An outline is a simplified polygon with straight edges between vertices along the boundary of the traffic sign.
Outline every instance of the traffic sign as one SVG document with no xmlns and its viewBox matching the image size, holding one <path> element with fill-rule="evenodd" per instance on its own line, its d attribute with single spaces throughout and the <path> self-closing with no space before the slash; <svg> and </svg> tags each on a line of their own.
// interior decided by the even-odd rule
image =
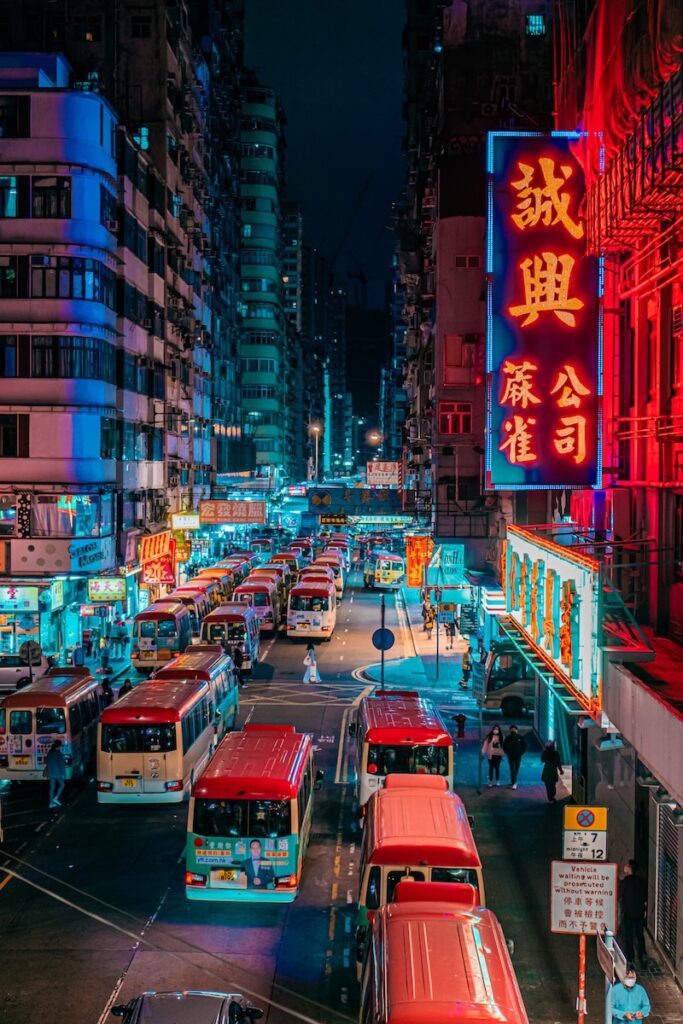
<svg viewBox="0 0 683 1024">
<path fill-rule="evenodd" d="M 568 860 L 578 860 L 607 861 L 607 831 L 587 830 L 588 829 L 574 830 L 565 829 L 563 833 L 563 859 Z"/>
<path fill-rule="evenodd" d="M 42 649 L 40 644 L 34 641 L 28 640 L 21 644 L 18 652 L 21 659 L 27 666 L 30 662 L 31 666 L 39 665 L 42 654 Z"/>
<path fill-rule="evenodd" d="M 607 831 L 607 808 L 603 807 L 588 807 L 580 806 L 565 806 L 564 811 L 564 828 L 567 830 L 579 830 L 583 829 L 597 831 Z"/>
<path fill-rule="evenodd" d="M 617 894 L 617 865 L 612 863 L 553 861 L 551 867 L 551 931 L 566 934 L 596 934 L 606 929 L 614 932 L 616 928 Z"/>
<path fill-rule="evenodd" d="M 596 949 L 598 962 L 610 984 L 614 984 L 617 979 L 623 982 L 626 976 L 628 965 L 625 955 L 614 938 L 612 936 L 608 947 L 602 932 L 598 932 Z"/>
<path fill-rule="evenodd" d="M 395 642 L 395 637 L 393 632 L 385 627 L 375 630 L 372 636 L 372 643 L 375 648 L 380 651 L 387 651 L 391 649 Z"/>
</svg>

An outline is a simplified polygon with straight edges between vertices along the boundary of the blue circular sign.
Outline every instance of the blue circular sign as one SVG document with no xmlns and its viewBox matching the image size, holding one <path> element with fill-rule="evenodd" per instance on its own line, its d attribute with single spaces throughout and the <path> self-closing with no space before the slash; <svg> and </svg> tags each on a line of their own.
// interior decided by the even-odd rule
<svg viewBox="0 0 683 1024">
<path fill-rule="evenodd" d="M 372 634 L 372 643 L 375 648 L 380 651 L 387 651 L 391 649 L 395 642 L 395 637 L 393 632 L 386 628 L 379 628 Z"/>
<path fill-rule="evenodd" d="M 591 826 L 595 819 L 593 812 L 588 809 L 582 809 L 577 815 L 577 823 L 582 827 L 587 828 Z"/>
</svg>

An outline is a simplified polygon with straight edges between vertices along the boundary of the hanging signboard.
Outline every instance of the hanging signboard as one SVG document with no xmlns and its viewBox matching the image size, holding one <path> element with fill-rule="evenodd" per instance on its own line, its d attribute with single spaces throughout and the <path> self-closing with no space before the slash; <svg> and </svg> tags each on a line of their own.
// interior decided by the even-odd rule
<svg viewBox="0 0 683 1024">
<path fill-rule="evenodd" d="M 429 565 L 434 545 L 432 538 L 426 535 L 418 535 L 414 536 L 406 536 L 405 540 L 406 548 L 406 586 L 420 588 L 424 582 L 424 567 Z"/>
<path fill-rule="evenodd" d="M 171 516 L 171 523 L 173 531 L 194 530 L 200 529 L 200 517 L 199 513 L 173 513 Z"/>
<path fill-rule="evenodd" d="M 88 602 L 105 602 L 109 603 L 120 602 L 125 602 L 126 598 L 126 579 L 122 576 L 113 576 L 109 577 L 96 577 L 87 580 L 87 596 Z"/>
<path fill-rule="evenodd" d="M 381 488 L 332 486 L 326 487 L 309 488 L 308 493 L 309 511 L 315 514 L 340 514 L 365 516 L 376 515 L 386 516 L 392 513 L 402 513 L 402 492 L 395 489 Z"/>
<path fill-rule="evenodd" d="M 402 484 L 402 463 L 398 461 L 369 461 L 366 465 L 367 470 L 366 479 L 368 486 L 391 487 L 389 486 L 400 487 Z"/>
<path fill-rule="evenodd" d="M 28 586 L 2 586 L 0 589 L 0 613 L 17 612 L 37 612 L 39 609 L 39 588 Z"/>
<path fill-rule="evenodd" d="M 584 219 L 585 185 L 582 169 L 573 152 L 579 133 L 490 132 L 488 138 L 488 177 L 487 272 L 488 278 L 486 487 L 492 489 L 599 487 L 601 480 L 600 410 L 601 396 L 601 326 L 599 260 L 587 255 Z"/>
<path fill-rule="evenodd" d="M 258 524 L 262 525 L 266 523 L 266 502 L 261 500 L 252 501 L 248 500 L 207 500 L 200 501 L 199 516 L 201 524 L 213 525 L 228 524 Z"/>
<path fill-rule="evenodd" d="M 142 582 L 146 584 L 175 584 L 175 540 L 169 530 L 156 534 L 142 537 L 140 541 L 140 552 L 139 556 L 142 572 Z"/>
</svg>

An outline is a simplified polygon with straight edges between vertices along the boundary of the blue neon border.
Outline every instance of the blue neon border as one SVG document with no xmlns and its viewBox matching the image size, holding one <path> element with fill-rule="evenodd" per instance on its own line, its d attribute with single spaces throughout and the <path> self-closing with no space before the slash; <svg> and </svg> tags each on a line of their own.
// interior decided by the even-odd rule
<svg viewBox="0 0 683 1024">
<path fill-rule="evenodd" d="M 594 484 L 507 484 L 500 486 L 489 484 L 492 467 L 493 442 L 492 437 L 491 420 L 493 358 L 493 310 L 492 306 L 493 248 L 493 196 L 494 142 L 495 138 L 562 138 L 576 140 L 587 137 L 590 133 L 578 131 L 496 131 L 487 133 L 486 160 L 487 181 L 486 244 L 486 379 L 485 490 L 513 491 L 542 490 L 600 490 L 603 486 L 603 401 L 604 355 L 603 351 L 604 329 L 603 307 L 604 303 L 604 256 L 598 256 L 598 268 L 597 395 L 598 399 L 597 418 L 596 474 Z M 600 170 L 604 171 L 604 147 L 600 146 Z M 601 138 L 603 133 L 596 133 L 596 137 Z"/>
</svg>

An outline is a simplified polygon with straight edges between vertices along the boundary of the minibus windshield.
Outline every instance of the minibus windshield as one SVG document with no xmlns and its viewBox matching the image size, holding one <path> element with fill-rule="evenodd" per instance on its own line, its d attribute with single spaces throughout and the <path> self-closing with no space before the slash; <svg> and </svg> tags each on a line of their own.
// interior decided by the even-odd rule
<svg viewBox="0 0 683 1024">
<path fill-rule="evenodd" d="M 291 818 L 289 801 L 267 800 L 235 800 L 195 799 L 193 829 L 198 835 L 211 836 L 273 838 L 291 834 Z"/>
<path fill-rule="evenodd" d="M 175 725 L 171 723 L 163 723 L 149 726 L 121 724 L 109 725 L 103 723 L 102 732 L 101 749 L 108 753 L 139 753 L 168 752 L 176 750 L 176 732 Z"/>
<path fill-rule="evenodd" d="M 213 623 L 209 625 L 210 640 L 218 642 L 226 639 L 230 641 L 244 641 L 246 636 L 245 626 L 241 623 L 230 622 L 228 623 Z"/>
<path fill-rule="evenodd" d="M 290 610 L 295 611 L 308 612 L 310 611 L 317 612 L 329 610 L 329 599 L 326 598 L 306 596 L 293 594 L 290 599 Z"/>
<path fill-rule="evenodd" d="M 386 775 L 395 773 L 414 774 L 429 774 L 446 776 L 448 772 L 448 748 L 432 746 L 398 746 L 370 745 L 368 751 L 368 771 L 372 774 Z"/>
</svg>

